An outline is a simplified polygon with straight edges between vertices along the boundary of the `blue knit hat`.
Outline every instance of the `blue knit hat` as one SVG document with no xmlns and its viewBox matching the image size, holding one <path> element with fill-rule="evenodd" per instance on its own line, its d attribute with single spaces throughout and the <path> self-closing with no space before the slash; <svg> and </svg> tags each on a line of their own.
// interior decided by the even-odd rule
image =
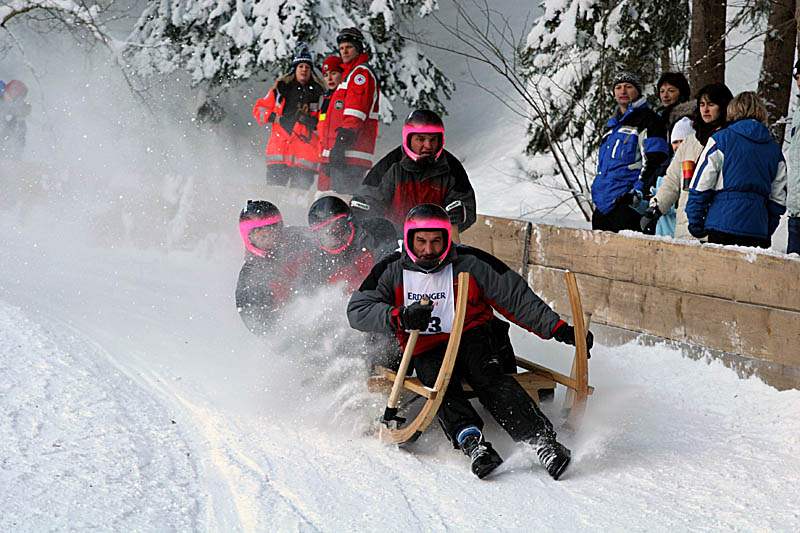
<svg viewBox="0 0 800 533">
<path fill-rule="evenodd" d="M 299 42 L 296 47 L 295 54 L 292 63 L 292 70 L 293 72 L 300 63 L 308 63 L 313 69 L 313 59 L 309 50 L 307 43 L 303 42 Z"/>
</svg>

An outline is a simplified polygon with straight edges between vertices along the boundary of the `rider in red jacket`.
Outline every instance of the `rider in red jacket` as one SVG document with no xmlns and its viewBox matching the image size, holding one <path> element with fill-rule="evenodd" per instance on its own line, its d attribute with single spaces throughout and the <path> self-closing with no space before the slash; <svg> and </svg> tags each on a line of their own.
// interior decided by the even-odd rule
<svg viewBox="0 0 800 533">
<path fill-rule="evenodd" d="M 343 79 L 331 97 L 326 115 L 327 129 L 325 136 L 321 138 L 322 155 L 321 160 L 323 173 L 330 177 L 331 189 L 342 194 L 352 194 L 360 184 L 366 171 L 371 167 L 378 131 L 379 89 L 376 77 L 368 63 L 369 57 L 365 51 L 363 34 L 356 28 L 344 28 L 337 38 L 342 59 Z"/>
</svg>

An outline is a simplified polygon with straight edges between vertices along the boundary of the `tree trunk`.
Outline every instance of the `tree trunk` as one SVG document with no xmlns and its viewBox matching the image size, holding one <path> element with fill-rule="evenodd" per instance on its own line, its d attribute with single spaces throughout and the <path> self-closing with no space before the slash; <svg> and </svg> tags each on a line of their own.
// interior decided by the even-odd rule
<svg viewBox="0 0 800 533">
<path fill-rule="evenodd" d="M 724 36 L 726 21 L 726 14 L 727 0 L 692 0 L 692 14 L 690 45 L 690 83 L 693 92 L 697 92 L 700 88 L 710 83 L 725 83 L 725 41 Z"/>
<path fill-rule="evenodd" d="M 794 17 L 796 0 L 771 0 L 768 22 L 769 30 L 764 41 L 764 52 L 758 86 L 758 92 L 768 109 L 772 135 L 778 143 L 782 145 L 785 128 L 785 124 L 774 124 L 780 119 L 787 115 L 792 86 L 791 65 L 793 67 L 797 26 Z"/>
</svg>

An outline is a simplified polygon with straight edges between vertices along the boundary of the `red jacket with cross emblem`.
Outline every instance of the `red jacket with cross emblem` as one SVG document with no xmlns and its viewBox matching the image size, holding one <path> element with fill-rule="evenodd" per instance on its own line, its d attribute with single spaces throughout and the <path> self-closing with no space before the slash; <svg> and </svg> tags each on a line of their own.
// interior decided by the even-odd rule
<svg viewBox="0 0 800 533">
<path fill-rule="evenodd" d="M 345 149 L 345 164 L 367 167 L 371 167 L 378 131 L 379 90 L 376 78 L 368 63 L 369 58 L 366 53 L 362 53 L 351 62 L 343 65 L 344 71 L 342 81 L 331 96 L 325 119 L 325 131 L 321 132 L 322 162 L 329 163 L 329 153 L 336 141 L 338 127 L 356 132 L 355 140 Z"/>
</svg>

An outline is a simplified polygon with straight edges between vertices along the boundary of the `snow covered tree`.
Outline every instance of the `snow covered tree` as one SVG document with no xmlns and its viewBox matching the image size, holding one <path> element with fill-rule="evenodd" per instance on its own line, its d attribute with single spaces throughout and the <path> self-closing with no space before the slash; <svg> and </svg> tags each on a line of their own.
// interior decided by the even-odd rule
<svg viewBox="0 0 800 533">
<path fill-rule="evenodd" d="M 661 59 L 672 49 L 686 46 L 689 29 L 688 0 L 646 1 L 568 0 L 564 2 L 543 4 L 544 13 L 535 23 L 529 35 L 523 59 L 526 80 L 533 84 L 545 110 L 545 122 L 531 125 L 532 138 L 528 150 L 533 153 L 549 149 L 549 142 L 566 138 L 580 138 L 591 151 L 597 147 L 606 121 L 613 108 L 613 96 L 610 84 L 615 73 L 623 68 L 633 69 L 638 73 L 646 89 L 650 89 L 661 73 Z"/>
<path fill-rule="evenodd" d="M 308 42 L 320 65 L 325 56 L 338 53 L 336 37 L 342 27 L 357 26 L 364 32 L 373 66 L 381 86 L 383 115 L 386 120 L 393 116 L 389 101 L 399 99 L 414 107 L 426 107 L 442 112 L 445 100 L 454 90 L 452 82 L 413 44 L 399 37 L 403 22 L 411 17 L 427 15 L 436 9 L 436 0 L 335 1 L 331 0 L 161 0 L 148 3 L 129 39 L 126 56 L 135 72 L 145 77 L 173 72 L 180 69 L 190 72 L 193 85 L 212 94 L 217 94 L 250 78 L 269 80 L 288 70 L 297 42 Z"/>
</svg>

